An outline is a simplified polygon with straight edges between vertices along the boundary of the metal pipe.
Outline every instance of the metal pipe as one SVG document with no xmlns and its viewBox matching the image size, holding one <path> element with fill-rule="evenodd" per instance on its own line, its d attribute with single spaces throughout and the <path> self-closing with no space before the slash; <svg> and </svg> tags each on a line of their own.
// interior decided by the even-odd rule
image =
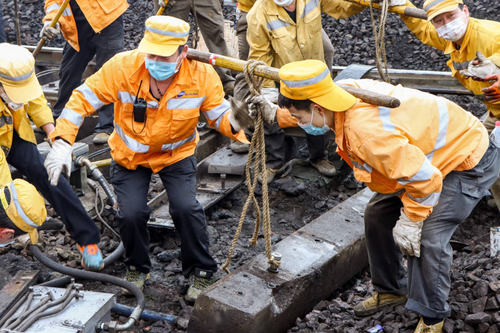
<svg viewBox="0 0 500 333">
<path fill-rule="evenodd" d="M 119 324 L 115 322 L 101 322 L 96 325 L 97 329 L 106 330 L 113 329 L 117 331 L 123 331 L 128 329 L 138 321 L 142 312 L 145 307 L 145 298 L 140 288 L 125 280 L 112 276 L 95 272 L 83 271 L 67 267 L 59 264 L 51 260 L 44 255 L 39 248 L 33 245 L 29 245 L 28 248 L 32 253 L 41 263 L 50 268 L 64 274 L 73 276 L 80 279 L 93 280 L 116 285 L 124 288 L 130 291 L 137 299 L 137 305 L 135 309 L 132 313 L 128 321 L 124 324 Z"/>
<path fill-rule="evenodd" d="M 149 310 L 144 310 L 140 317 L 141 319 L 159 321 L 166 321 L 172 324 L 175 324 L 175 320 L 178 318 L 175 316 L 163 313 L 153 311 Z M 118 314 L 128 316 L 133 312 L 134 308 L 123 304 L 116 304 L 112 307 L 111 311 Z"/>
<path fill-rule="evenodd" d="M 387 8 L 391 12 L 406 16 L 411 17 L 427 20 L 427 15 L 425 10 L 413 7 L 407 6 L 392 6 Z M 372 2 L 372 4 L 370 0 L 344 0 L 346 1 L 369 7 L 370 5 L 374 8 L 379 9 L 381 4 Z"/>
<path fill-rule="evenodd" d="M 0 328 L 2 328 L 6 322 L 12 322 L 11 317 L 21 306 L 26 300 L 28 298 L 28 294 L 26 294 L 18 300 L 6 314 L 1 318 L 0 323 Z"/>
<path fill-rule="evenodd" d="M 92 164 L 99 168 L 99 167 L 110 166 L 112 161 L 112 159 L 110 158 L 108 159 L 106 159 L 98 161 L 91 162 Z"/>
<path fill-rule="evenodd" d="M 14 329 L 21 324 L 24 319 L 33 313 L 37 311 L 37 308 L 31 308 L 33 309 L 29 309 L 24 313 L 19 316 L 7 326 L 5 328 L 13 330 Z M 43 306 L 51 300 L 52 295 L 49 295 L 45 297 L 38 303 L 39 306 Z"/>
<path fill-rule="evenodd" d="M 91 177 L 98 181 L 108 196 L 108 199 L 115 210 L 118 208 L 118 202 L 116 196 L 112 190 L 110 186 L 101 172 L 96 165 L 92 164 L 92 162 L 87 158 L 81 156 L 74 162 L 81 166 L 85 166 L 89 169 Z"/>
</svg>

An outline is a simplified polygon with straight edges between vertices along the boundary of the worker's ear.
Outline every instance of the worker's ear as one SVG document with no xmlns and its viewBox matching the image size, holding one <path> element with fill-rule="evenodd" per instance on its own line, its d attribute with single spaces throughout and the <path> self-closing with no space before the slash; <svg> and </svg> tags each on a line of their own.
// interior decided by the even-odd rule
<svg viewBox="0 0 500 333">
<path fill-rule="evenodd" d="M 314 103 L 313 102 L 312 108 L 313 106 L 313 111 L 315 110 L 321 114 L 321 115 L 325 115 L 325 110 L 326 112 L 325 108 L 318 104 Z"/>
<path fill-rule="evenodd" d="M 187 44 L 186 45 L 185 44 L 182 52 L 180 56 L 180 59 L 182 59 L 186 58 L 187 54 L 189 48 Z"/>
<path fill-rule="evenodd" d="M 13 229 L 7 228 L 1 228 L 0 231 L 0 244 L 4 244 L 9 242 L 13 240 L 14 238 L 15 231 Z"/>
</svg>

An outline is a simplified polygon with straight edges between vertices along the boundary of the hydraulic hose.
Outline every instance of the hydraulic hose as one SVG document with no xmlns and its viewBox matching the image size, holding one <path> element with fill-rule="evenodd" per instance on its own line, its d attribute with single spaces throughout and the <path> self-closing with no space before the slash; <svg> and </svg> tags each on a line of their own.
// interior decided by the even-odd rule
<svg viewBox="0 0 500 333">
<path fill-rule="evenodd" d="M 175 325 L 175 320 L 177 316 L 170 315 L 163 313 L 153 311 L 149 310 L 144 310 L 140 317 L 141 319 L 157 321 L 166 321 L 170 323 Z M 113 306 L 111 310 L 113 312 L 121 315 L 128 316 L 133 312 L 134 308 L 123 304 L 118 303 Z"/>
<path fill-rule="evenodd" d="M 124 242 L 120 242 L 120 243 L 116 249 L 108 256 L 104 259 L 104 266 L 106 267 L 108 266 L 114 262 L 119 258 L 122 256 L 125 251 L 125 249 L 123 243 Z M 38 285 L 40 286 L 53 287 L 64 287 L 68 285 L 71 281 L 72 277 L 68 275 L 63 276 L 63 277 L 49 281 L 48 281 Z"/>
<path fill-rule="evenodd" d="M 112 276 L 100 273 L 78 270 L 61 265 L 51 260 L 43 254 L 39 248 L 31 244 L 28 247 L 32 253 L 41 263 L 50 268 L 61 273 L 72 276 L 79 279 L 92 280 L 113 284 L 124 288 L 130 291 L 137 299 L 137 305 L 130 316 L 128 321 L 124 324 L 120 324 L 114 321 L 108 322 L 101 322 L 96 325 L 96 330 L 113 331 L 124 331 L 130 329 L 139 319 L 145 307 L 145 298 L 140 288 L 125 280 Z"/>
<path fill-rule="evenodd" d="M 109 184 L 101 172 L 96 165 L 91 162 L 88 158 L 80 157 L 76 159 L 75 163 L 81 166 L 86 166 L 90 172 L 90 176 L 97 181 L 98 181 L 107 195 L 110 202 L 113 208 L 116 209 L 118 208 L 118 202 L 116 196 L 112 190 Z"/>
</svg>

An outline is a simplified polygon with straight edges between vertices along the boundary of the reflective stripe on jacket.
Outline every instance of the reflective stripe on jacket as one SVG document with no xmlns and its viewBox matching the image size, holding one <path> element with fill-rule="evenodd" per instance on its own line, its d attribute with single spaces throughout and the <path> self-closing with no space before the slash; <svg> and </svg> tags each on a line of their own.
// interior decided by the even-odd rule
<svg viewBox="0 0 500 333">
<path fill-rule="evenodd" d="M 89 115 L 104 105 L 114 103 L 115 129 L 108 142 L 112 150 L 112 157 L 119 164 L 129 169 L 136 169 L 138 165 L 151 168 L 154 172 L 194 154 L 195 147 L 199 139 L 197 128 L 200 112 L 203 112 L 209 124 L 223 134 L 237 141 L 248 143 L 243 130 L 233 135 L 228 116 L 231 111 L 229 102 L 224 99 L 224 93 L 220 79 L 212 66 L 198 62 L 184 59 L 179 71 L 176 75 L 163 97 L 158 101 L 150 94 L 150 75 L 144 64 L 144 54 L 135 50 L 117 54 L 83 84 L 75 90 L 58 120 L 55 131 L 50 134 L 51 139 L 60 136 L 72 144 L 84 117 Z M 142 80 L 139 96 L 147 101 L 146 119 L 144 123 L 134 122 L 132 107 Z"/>
<path fill-rule="evenodd" d="M 401 15 L 402 19 L 415 36 L 420 39 L 423 43 L 436 48 L 451 56 L 447 63 L 452 71 L 452 75 L 466 88 L 471 91 L 476 95 L 483 95 L 481 89 L 492 85 L 488 82 L 483 82 L 467 79 L 459 73 L 459 70 L 466 69 L 469 64 L 476 56 L 476 52 L 481 51 L 487 58 L 497 54 L 500 58 L 500 24 L 499 22 L 469 18 L 469 22 L 463 42 L 459 49 L 455 48 L 456 43 L 440 38 L 432 22 L 415 18 L 412 18 Z M 492 103 L 482 99 L 491 114 L 495 117 L 500 117 L 500 102 Z"/>
<path fill-rule="evenodd" d="M 126 0 L 70 0 L 72 1 L 76 1 L 90 25 L 96 33 L 98 33 L 109 25 L 125 12 L 128 7 L 128 4 Z M 78 34 L 75 20 L 69 4 L 68 4 L 58 22 L 60 23 L 62 33 L 68 42 L 76 51 L 80 50 L 78 39 Z M 45 0 L 45 16 L 42 21 L 52 20 L 62 5 L 65 0 Z"/>
<path fill-rule="evenodd" d="M 291 62 L 312 59 L 324 61 L 324 55 L 321 33 L 322 26 L 321 13 L 323 12 L 337 19 L 345 18 L 361 12 L 365 7 L 342 0 L 296 0 L 296 10 L 297 24 L 293 21 L 283 7 L 277 5 L 271 0 L 257 0 L 247 16 L 248 27 L 247 32 L 247 38 L 250 48 L 249 59 L 263 61 L 269 66 L 279 68 Z M 275 87 L 274 81 L 266 80 L 264 87 Z"/>
<path fill-rule="evenodd" d="M 36 144 L 36 140 L 33 129 L 31 125 L 29 117 L 33 120 L 34 124 L 38 127 L 54 122 L 52 113 L 43 94 L 41 96 L 34 100 L 27 103 L 21 108 L 19 110 L 13 111 L 5 105 L 0 98 L 0 147 L 11 149 L 13 136 L 13 130 L 15 130 L 23 140 Z"/>
<path fill-rule="evenodd" d="M 487 149 L 489 142 L 487 131 L 478 119 L 449 100 L 418 91 L 371 80 L 342 80 L 340 83 L 396 97 L 401 101 L 400 107 L 392 109 L 372 105 L 359 101 L 346 112 L 335 112 L 335 128 L 337 149 L 347 154 L 352 162 L 356 179 L 363 182 L 372 190 L 379 193 L 394 193 L 403 191 L 400 197 L 404 205 L 406 215 L 413 221 L 425 220 L 438 202 L 444 177 L 452 171 L 468 170 L 477 165 Z"/>
</svg>

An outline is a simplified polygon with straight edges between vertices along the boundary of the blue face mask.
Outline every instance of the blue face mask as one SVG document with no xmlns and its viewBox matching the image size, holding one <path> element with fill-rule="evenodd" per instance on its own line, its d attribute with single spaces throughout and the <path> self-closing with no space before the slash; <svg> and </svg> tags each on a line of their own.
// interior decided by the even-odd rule
<svg viewBox="0 0 500 333">
<path fill-rule="evenodd" d="M 145 66 L 148 70 L 151 76 L 158 81 L 164 81 L 170 77 L 174 74 L 178 72 L 177 66 L 177 62 L 164 62 L 145 58 Z"/>
<path fill-rule="evenodd" d="M 324 122 L 324 126 L 320 128 L 312 125 L 313 114 L 314 110 L 311 113 L 311 119 L 309 123 L 304 124 L 298 123 L 299 126 L 307 133 L 314 136 L 317 136 L 325 134 L 330 128 L 326 123 L 325 116 L 323 115 Z"/>
</svg>

